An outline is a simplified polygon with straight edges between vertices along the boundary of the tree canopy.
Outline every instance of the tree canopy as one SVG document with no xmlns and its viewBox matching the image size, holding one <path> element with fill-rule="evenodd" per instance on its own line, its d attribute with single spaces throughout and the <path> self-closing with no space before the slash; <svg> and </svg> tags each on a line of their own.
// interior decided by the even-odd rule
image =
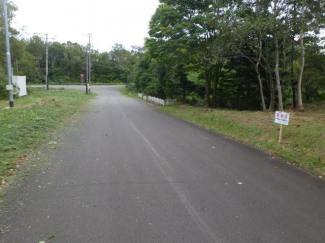
<svg viewBox="0 0 325 243">
<path fill-rule="evenodd" d="M 146 82 L 142 82 L 142 76 L 138 77 L 133 86 L 138 92 L 157 93 L 163 98 L 167 96 L 180 97 L 185 103 L 200 102 L 209 107 L 221 107 L 241 109 L 253 109 L 272 110 L 276 108 L 282 110 L 284 106 L 297 107 L 303 111 L 303 101 L 319 100 L 324 98 L 322 71 L 317 69 L 314 81 L 311 81 L 310 70 L 313 65 L 311 60 L 317 58 L 323 64 L 324 44 L 321 32 L 324 28 L 324 21 L 325 11 L 324 0 L 317 1 L 297 0 L 247 0 L 235 1 L 223 0 L 187 1 L 181 0 L 160 0 L 160 4 L 150 22 L 149 38 L 145 41 L 146 52 L 136 68 L 138 72 L 146 76 Z M 140 65 L 146 59 L 146 66 Z M 169 85 L 173 84 L 171 93 Z"/>
</svg>

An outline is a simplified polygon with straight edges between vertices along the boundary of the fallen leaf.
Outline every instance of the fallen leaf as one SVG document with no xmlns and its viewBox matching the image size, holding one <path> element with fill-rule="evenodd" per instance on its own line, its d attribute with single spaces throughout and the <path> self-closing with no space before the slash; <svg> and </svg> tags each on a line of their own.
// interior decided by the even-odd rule
<svg viewBox="0 0 325 243">
<path fill-rule="evenodd" d="M 237 182 L 238 185 L 243 185 L 243 183 L 241 182 Z"/>
</svg>

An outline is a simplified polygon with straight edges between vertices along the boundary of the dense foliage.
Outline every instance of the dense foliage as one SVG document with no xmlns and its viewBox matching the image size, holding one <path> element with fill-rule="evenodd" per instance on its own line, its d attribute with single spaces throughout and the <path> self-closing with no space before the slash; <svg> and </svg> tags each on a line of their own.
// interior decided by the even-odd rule
<svg viewBox="0 0 325 243">
<path fill-rule="evenodd" d="M 292 107 L 304 110 L 303 103 L 325 100 L 325 60 L 323 36 L 325 12 L 325 0 L 243 0 L 239 1 L 225 0 L 160 0 L 160 4 L 150 22 L 149 34 L 144 47 L 135 47 L 130 51 L 119 44 L 115 44 L 110 52 L 91 51 L 92 82 L 109 83 L 127 83 L 128 89 L 161 98 L 176 98 L 184 103 L 205 105 L 209 107 L 217 107 L 237 109 L 271 110 Z M 45 45 L 43 36 L 36 35 L 28 39 L 21 38 L 18 31 L 11 29 L 11 42 L 12 62 L 15 75 L 26 75 L 29 83 L 45 83 Z M 84 72 L 86 65 L 87 47 L 71 42 L 64 43 L 52 42 L 49 46 L 49 82 L 59 84 L 80 82 L 80 73 Z M 5 45 L 3 31 L 3 21 L 1 21 L 0 58 L 0 95 L 6 93 L 3 88 L 6 81 Z M 9 3 L 9 14 L 11 22 L 17 9 L 13 3 Z"/>
<path fill-rule="evenodd" d="M 241 109 L 283 109 L 283 106 L 291 106 L 304 110 L 303 101 L 310 102 L 325 99 L 324 63 L 325 65 L 324 44 L 320 34 L 324 26 L 325 9 L 324 0 L 243 0 L 239 1 L 223 0 L 207 0 L 203 1 L 189 0 L 160 0 L 160 5 L 153 16 L 150 23 L 150 37 L 146 42 L 146 51 L 142 56 L 135 70 L 135 77 L 133 84 L 135 90 L 163 97 L 178 97 L 185 102 L 202 102 L 208 106 Z"/>
</svg>

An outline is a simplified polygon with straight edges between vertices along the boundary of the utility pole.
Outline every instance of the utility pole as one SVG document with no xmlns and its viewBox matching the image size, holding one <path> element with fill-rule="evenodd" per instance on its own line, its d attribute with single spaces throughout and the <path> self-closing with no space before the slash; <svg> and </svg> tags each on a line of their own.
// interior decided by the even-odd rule
<svg viewBox="0 0 325 243">
<path fill-rule="evenodd" d="M 46 89 L 49 90 L 49 86 L 48 73 L 48 54 L 49 56 L 48 49 L 48 34 L 46 34 L 46 74 L 45 78 L 46 84 Z"/>
<path fill-rule="evenodd" d="M 45 40 L 46 56 L 46 69 L 45 80 L 46 90 L 49 90 L 49 74 L 48 76 L 49 70 L 48 66 L 49 64 L 49 47 L 50 43 L 49 41 L 48 34 L 46 33 L 35 33 L 33 34 L 41 35 L 45 35 Z M 55 38 L 53 38 L 50 40 L 55 40 Z"/>
<path fill-rule="evenodd" d="M 9 87 L 7 89 L 9 92 L 9 104 L 11 108 L 14 107 L 13 91 L 12 82 L 12 77 L 11 60 L 10 47 L 9 36 L 8 23 L 7 0 L 3 0 L 4 19 L 5 30 L 6 48 L 7 66 L 8 84 Z"/>
<path fill-rule="evenodd" d="M 89 72 L 88 70 L 89 80 L 89 85 L 91 85 L 91 34 L 89 34 L 88 37 L 89 37 L 88 56 L 88 67 L 89 69 L 88 68 Z"/>
<path fill-rule="evenodd" d="M 86 87 L 86 94 L 88 94 L 88 69 L 89 65 L 88 64 L 89 58 L 87 53 L 86 62 L 86 73 L 85 77 Z"/>
</svg>

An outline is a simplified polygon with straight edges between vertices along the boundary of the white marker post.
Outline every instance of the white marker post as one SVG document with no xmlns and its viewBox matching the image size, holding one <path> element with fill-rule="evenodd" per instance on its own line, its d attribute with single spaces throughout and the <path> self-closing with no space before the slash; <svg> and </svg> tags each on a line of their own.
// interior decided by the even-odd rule
<svg viewBox="0 0 325 243">
<path fill-rule="evenodd" d="M 280 128 L 279 141 L 280 145 L 282 143 L 283 131 L 283 125 L 289 125 L 289 123 L 290 113 L 280 112 L 282 111 L 276 111 L 275 116 L 275 123 L 280 124 Z"/>
</svg>

